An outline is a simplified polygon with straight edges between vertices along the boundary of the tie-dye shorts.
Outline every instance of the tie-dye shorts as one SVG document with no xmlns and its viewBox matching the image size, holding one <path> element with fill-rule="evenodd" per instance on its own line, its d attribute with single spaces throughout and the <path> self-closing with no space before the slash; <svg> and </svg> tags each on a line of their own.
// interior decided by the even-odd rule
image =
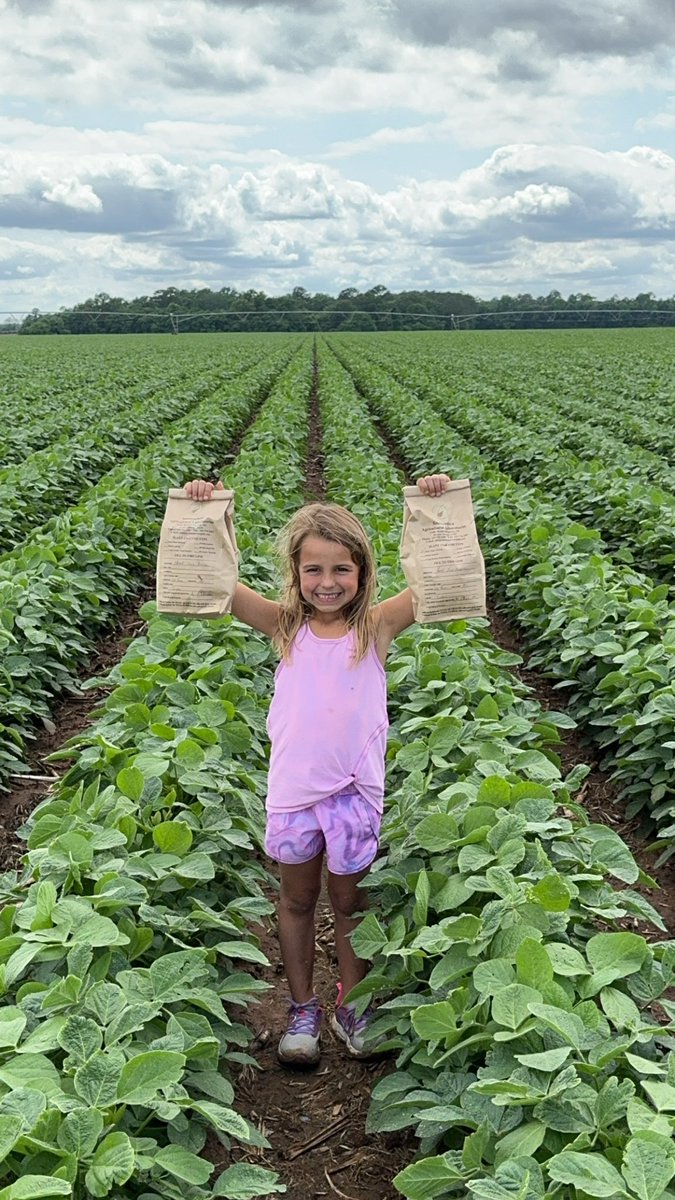
<svg viewBox="0 0 675 1200">
<path fill-rule="evenodd" d="M 309 861 L 325 849 L 328 869 L 332 873 L 338 875 L 355 874 L 370 865 L 378 853 L 381 814 L 357 792 L 340 792 L 307 808 L 289 812 L 268 812 L 265 842 L 265 851 L 273 860 L 290 865 L 298 865 Z"/>
</svg>

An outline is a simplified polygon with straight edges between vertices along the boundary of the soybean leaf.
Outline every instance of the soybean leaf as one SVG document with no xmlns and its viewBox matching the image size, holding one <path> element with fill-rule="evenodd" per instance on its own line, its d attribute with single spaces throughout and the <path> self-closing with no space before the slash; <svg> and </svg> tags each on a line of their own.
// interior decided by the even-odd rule
<svg viewBox="0 0 675 1200">
<path fill-rule="evenodd" d="M 27 1174 L 15 1182 L 0 1190 L 0 1200 L 39 1200 L 43 1197 L 54 1196 L 71 1196 L 71 1184 L 65 1180 L 48 1176 Z"/>
<path fill-rule="evenodd" d="M 9 1153 L 24 1130 L 24 1121 L 19 1115 L 0 1114 L 0 1163 L 4 1160 Z"/>
<path fill-rule="evenodd" d="M 155 1164 L 170 1174 L 190 1184 L 201 1185 L 207 1182 L 213 1170 L 212 1164 L 206 1160 L 178 1145 L 169 1145 L 160 1149 L 155 1156 Z"/>
<path fill-rule="evenodd" d="M 414 1010 L 411 1015 L 412 1024 L 416 1032 L 425 1040 L 434 1042 L 442 1040 L 455 1030 L 457 1026 L 457 1014 L 451 1003 L 446 1000 L 432 1004 L 424 1005 Z"/>
<path fill-rule="evenodd" d="M 113 1049 L 106 1051 L 99 1051 L 94 1054 L 75 1072 L 74 1085 L 76 1093 L 90 1106 L 104 1108 L 111 1104 L 116 1099 L 119 1078 L 126 1059 L 120 1050 Z"/>
<path fill-rule="evenodd" d="M 193 840 L 193 834 L 186 822 L 178 820 L 164 821 L 153 828 L 153 840 L 162 853 L 184 856 L 189 851 Z"/>
<path fill-rule="evenodd" d="M 492 1017 L 500 1025 L 513 1030 L 518 1029 L 521 1024 L 530 1017 L 531 1012 L 530 1005 L 535 1005 L 541 1002 L 541 994 L 533 988 L 515 983 L 504 988 L 493 997 L 492 1004 Z"/>
<path fill-rule="evenodd" d="M 548 956 L 553 966 L 554 973 L 566 977 L 584 976 L 590 974 L 588 964 L 578 950 L 564 943 L 558 942 L 550 942 L 546 948 Z"/>
<path fill-rule="evenodd" d="M 96 1022 L 88 1018 L 76 1016 L 70 1016 L 57 1036 L 58 1043 L 66 1052 L 77 1066 L 82 1064 L 101 1048 L 102 1040 L 102 1033 Z"/>
<path fill-rule="evenodd" d="M 546 1133 L 546 1126 L 538 1121 L 529 1121 L 503 1136 L 497 1143 L 495 1151 L 495 1161 L 496 1165 L 522 1155 L 533 1156 L 542 1144 Z"/>
<path fill-rule="evenodd" d="M 641 1015 L 634 1001 L 624 993 L 618 989 L 610 987 L 604 987 L 600 994 L 601 1005 L 609 1021 L 618 1029 L 639 1030 L 642 1023 Z"/>
<path fill-rule="evenodd" d="M 458 1182 L 465 1178 L 465 1172 L 461 1160 L 461 1154 L 455 1151 L 449 1151 L 442 1155 L 426 1158 L 412 1164 L 396 1175 L 393 1181 L 395 1187 L 411 1200 L 433 1200 L 455 1189 Z"/>
<path fill-rule="evenodd" d="M 19 1008 L 15 1006 L 9 1006 L 0 1010 L 0 1048 L 15 1048 L 27 1023 L 26 1014 Z"/>
<path fill-rule="evenodd" d="M 0 1080 L 8 1085 L 10 1089 L 19 1089 L 26 1088 L 39 1091 L 49 1098 L 59 1098 L 62 1094 L 60 1075 L 55 1065 L 44 1054 L 18 1054 L 0 1067 Z"/>
<path fill-rule="evenodd" d="M 59 1129 L 57 1137 L 58 1145 L 63 1149 L 76 1155 L 78 1159 L 88 1158 L 92 1155 L 103 1128 L 104 1121 L 102 1113 L 98 1109 L 92 1108 L 74 1110 L 66 1115 Z"/>
<path fill-rule="evenodd" d="M 513 1055 L 517 1061 L 531 1069 L 546 1071 L 556 1071 L 567 1059 L 572 1051 L 570 1046 L 553 1049 L 546 1051 Z"/>
<path fill-rule="evenodd" d="M 553 967 L 546 948 L 533 938 L 525 938 L 516 951 L 516 962 L 518 982 L 541 992 L 553 979 Z"/>
<path fill-rule="evenodd" d="M 212 1195 L 216 1197 L 224 1197 L 228 1200 L 257 1200 L 257 1198 L 275 1194 L 284 1194 L 287 1190 L 286 1185 L 279 1182 L 277 1173 L 258 1166 L 246 1163 L 236 1163 L 222 1172 L 212 1189 Z"/>
<path fill-rule="evenodd" d="M 514 967 L 508 959 L 494 958 L 477 965 L 473 972 L 473 983 L 479 993 L 483 995 L 496 995 L 503 989 L 516 982 Z"/>
<path fill-rule="evenodd" d="M 415 839 L 420 847 L 432 853 L 447 851 L 457 837 L 457 822 L 450 814 L 434 813 L 423 818 L 416 826 L 414 832 Z"/>
<path fill-rule="evenodd" d="M 368 960 L 374 957 L 384 948 L 388 941 L 388 935 L 374 913 L 370 912 L 351 934 L 350 940 L 355 953 L 361 958 Z"/>
<path fill-rule="evenodd" d="M 675 1112 L 675 1087 L 667 1083 L 656 1082 L 643 1080 L 642 1086 L 652 1101 L 658 1112 Z"/>
<path fill-rule="evenodd" d="M 618 933 L 599 933 L 590 938 L 586 947 L 586 954 L 595 974 L 594 983 L 599 982 L 596 991 L 616 979 L 625 977 L 639 970 L 650 951 L 644 937 L 628 932 Z"/>
<path fill-rule="evenodd" d="M 218 1129 L 246 1143 L 254 1141 L 265 1146 L 269 1144 L 266 1139 L 254 1137 L 254 1132 L 244 1118 L 232 1109 L 219 1104 L 207 1101 L 194 1101 L 190 1101 L 190 1108 L 206 1118 L 208 1122 Z"/>
<path fill-rule="evenodd" d="M 158 1091 L 178 1082 L 182 1077 L 186 1060 L 184 1055 L 169 1051 L 148 1051 L 135 1056 L 125 1063 L 119 1075 L 117 1090 L 117 1099 L 126 1103 L 147 1105 L 153 1101 Z"/>
<path fill-rule="evenodd" d="M 571 891 L 563 877 L 556 873 L 552 873 L 545 876 L 535 884 L 531 890 L 532 895 L 547 912 L 564 912 L 569 908 L 571 901 Z"/>
<path fill-rule="evenodd" d="M 133 1148 L 127 1133 L 119 1131 L 110 1133 L 100 1144 L 95 1153 L 91 1166 L 85 1176 L 85 1184 L 90 1194 L 95 1197 L 106 1197 L 115 1184 L 122 1185 L 130 1178 L 134 1170 L 135 1156 Z"/>
<path fill-rule="evenodd" d="M 143 772 L 136 766 L 123 768 L 118 774 L 116 778 L 116 785 L 123 794 L 136 803 L 140 802 L 142 796 L 145 781 Z"/>
<path fill-rule="evenodd" d="M 624 1181 L 614 1166 L 601 1153 L 581 1153 L 573 1151 L 564 1151 L 550 1158 L 547 1164 L 548 1173 L 553 1180 L 574 1186 L 577 1190 L 593 1197 L 606 1197 L 623 1196 L 625 1192 Z"/>
<path fill-rule="evenodd" d="M 669 1139 L 663 1145 L 658 1143 L 658 1135 L 646 1133 L 642 1134 L 637 1133 L 628 1143 L 624 1152 L 621 1170 L 627 1185 L 642 1200 L 658 1200 L 675 1173 L 675 1152 Z"/>
<path fill-rule="evenodd" d="M 24 1132 L 29 1132 L 33 1129 L 41 1115 L 47 1109 L 47 1099 L 44 1093 L 33 1088 L 21 1087 L 12 1090 L 0 1100 L 0 1114 L 20 1118 Z"/>
</svg>

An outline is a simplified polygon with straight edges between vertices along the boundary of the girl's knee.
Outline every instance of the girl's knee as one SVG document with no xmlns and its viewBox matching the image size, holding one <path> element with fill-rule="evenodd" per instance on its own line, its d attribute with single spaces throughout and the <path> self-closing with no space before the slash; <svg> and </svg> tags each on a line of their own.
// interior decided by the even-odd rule
<svg viewBox="0 0 675 1200">
<path fill-rule="evenodd" d="M 367 908 L 367 892 L 359 886 L 364 874 L 360 872 L 357 876 L 341 876 L 329 875 L 328 884 L 329 896 L 334 913 L 346 918 L 350 918 Z"/>
<path fill-rule="evenodd" d="M 303 916 L 314 912 L 320 895 L 320 884 L 310 883 L 305 880 L 295 880 L 285 872 L 281 879 L 280 898 L 280 906 L 293 915 Z"/>
<path fill-rule="evenodd" d="M 321 869 L 322 857 L 318 856 L 307 863 L 294 865 L 280 864 L 280 906 L 293 915 L 303 916 L 313 912 L 318 901 L 321 890 Z"/>
<path fill-rule="evenodd" d="M 279 904 L 287 912 L 294 916 L 306 916 L 314 912 L 318 901 L 318 892 L 307 892 L 287 893 L 282 889 Z"/>
</svg>

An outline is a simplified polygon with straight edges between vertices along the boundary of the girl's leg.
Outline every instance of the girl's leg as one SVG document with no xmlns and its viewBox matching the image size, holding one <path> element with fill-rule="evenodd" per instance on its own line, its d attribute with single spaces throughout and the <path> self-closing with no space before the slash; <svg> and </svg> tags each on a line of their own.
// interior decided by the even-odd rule
<svg viewBox="0 0 675 1200">
<path fill-rule="evenodd" d="M 358 886 L 371 869 L 367 867 L 356 873 L 349 875 L 338 875 L 328 872 L 328 891 L 335 918 L 335 941 L 341 981 L 344 995 L 363 979 L 368 970 L 368 963 L 357 957 L 352 947 L 349 935 L 362 918 L 354 916 L 368 908 L 368 892 Z"/>
<path fill-rule="evenodd" d="M 281 886 L 278 914 L 279 937 L 282 959 L 292 999 L 298 1004 L 303 1004 L 313 996 L 313 976 L 315 937 L 314 914 L 321 888 L 321 875 L 323 856 L 323 851 L 305 863 L 292 865 L 279 863 Z"/>
</svg>

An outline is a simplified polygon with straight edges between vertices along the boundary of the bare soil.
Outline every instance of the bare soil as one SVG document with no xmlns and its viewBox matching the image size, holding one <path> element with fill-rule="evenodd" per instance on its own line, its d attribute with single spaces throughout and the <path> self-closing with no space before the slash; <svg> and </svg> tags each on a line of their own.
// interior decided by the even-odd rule
<svg viewBox="0 0 675 1200">
<path fill-rule="evenodd" d="M 313 359 L 313 377 L 309 408 L 309 427 L 307 447 L 306 476 L 304 491 L 306 502 L 325 500 L 326 488 L 324 474 L 324 461 L 322 449 L 322 434 L 319 403 L 319 380 L 318 363 L 315 344 Z"/>
<path fill-rule="evenodd" d="M 253 1051 L 261 1067 L 257 1073 L 244 1068 L 236 1084 L 236 1108 L 262 1131 L 271 1143 L 271 1149 L 237 1153 L 233 1156 L 276 1170 L 288 1189 L 288 1200 L 305 1200 L 336 1195 L 355 1200 L 401 1200 L 390 1180 L 412 1160 L 417 1147 L 409 1134 L 366 1135 L 365 1126 L 371 1090 L 379 1078 L 394 1066 L 390 1058 L 365 1062 L 353 1059 L 329 1027 L 338 976 L 333 946 L 333 918 L 324 890 L 317 911 L 315 990 L 324 1008 L 321 1061 L 316 1068 L 300 1070 L 281 1065 L 275 1051 L 287 1021 L 288 991 L 282 971 L 278 939 L 274 919 L 255 929 L 272 966 L 261 974 L 275 989 L 248 1013 L 255 1036 Z M 231 1159 L 215 1140 L 208 1149 L 208 1157 L 222 1170 Z"/>
</svg>

